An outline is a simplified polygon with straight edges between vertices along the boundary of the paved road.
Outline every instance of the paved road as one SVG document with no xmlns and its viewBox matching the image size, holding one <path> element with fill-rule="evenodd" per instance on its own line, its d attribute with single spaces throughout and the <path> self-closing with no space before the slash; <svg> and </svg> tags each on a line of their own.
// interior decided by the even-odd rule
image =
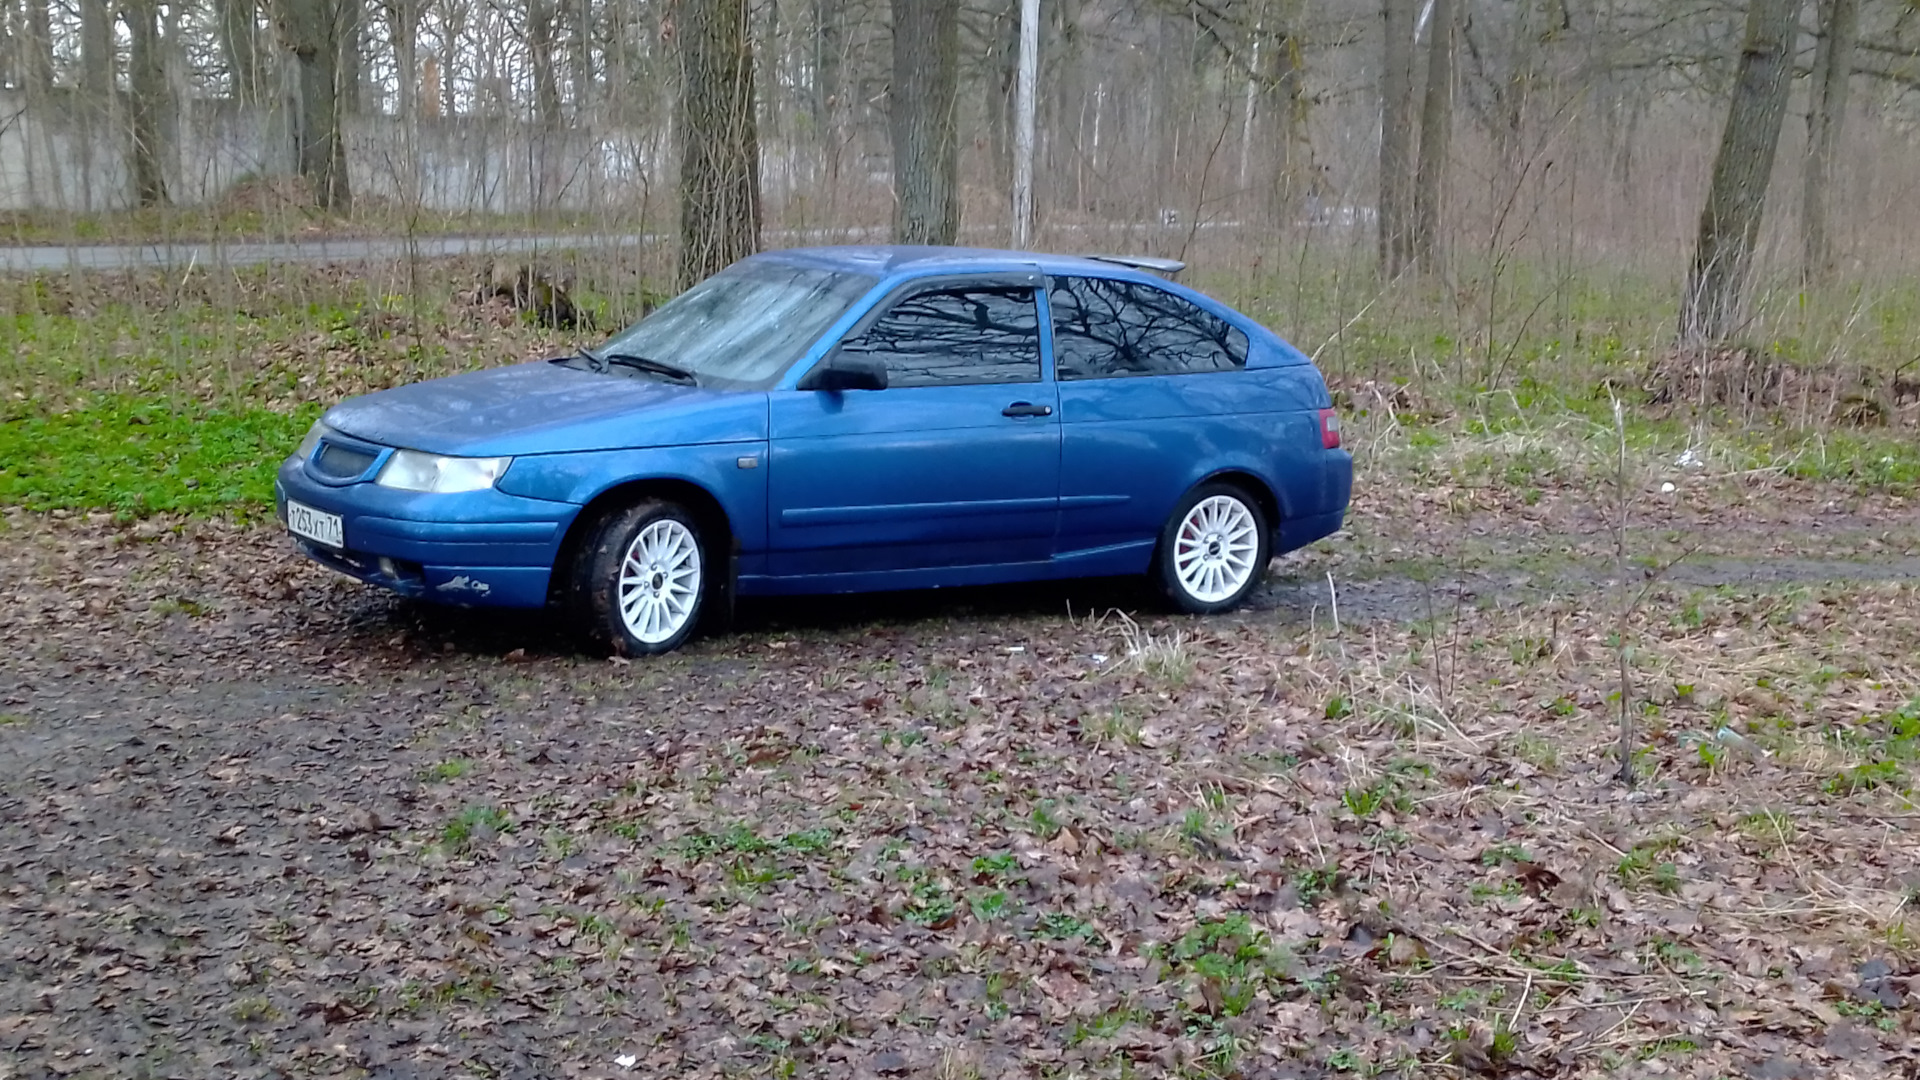
<svg viewBox="0 0 1920 1080">
<path fill-rule="evenodd" d="M 435 236 L 414 238 L 411 245 L 405 238 L 320 239 L 294 242 L 176 243 L 0 247 L 0 272 L 53 272 L 71 270 L 105 270 L 150 267 L 231 266 L 284 262 L 342 262 L 399 259 L 414 254 L 424 259 L 471 255 L 516 255 L 558 250 L 628 248 L 666 242 L 671 238 L 662 232 L 611 235 Z M 1076 233 L 1126 237 L 1126 250 L 1137 250 L 1141 237 L 1177 240 L 1189 232 L 1189 226 L 1115 224 L 1106 226 L 1051 226 L 1049 234 Z M 857 242 L 882 240 L 887 230 L 872 228 L 766 230 L 762 238 L 773 244 Z M 972 241 L 990 244 L 1005 238 L 999 226 L 977 226 L 961 230 Z M 1236 227 L 1238 222 L 1206 222 L 1197 228 L 1203 231 Z"/>
</svg>

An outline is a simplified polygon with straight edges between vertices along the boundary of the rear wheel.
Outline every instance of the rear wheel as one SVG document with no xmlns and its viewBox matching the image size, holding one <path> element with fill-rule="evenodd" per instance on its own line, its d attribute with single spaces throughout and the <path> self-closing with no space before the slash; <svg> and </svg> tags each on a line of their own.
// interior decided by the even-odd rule
<svg viewBox="0 0 1920 1080">
<path fill-rule="evenodd" d="M 1237 485 L 1216 482 L 1199 485 L 1181 500 L 1163 528 L 1155 559 L 1155 577 L 1163 593 L 1181 610 L 1199 615 L 1225 611 L 1237 606 L 1260 583 L 1271 554 L 1270 526 L 1256 501 Z"/>
<path fill-rule="evenodd" d="M 575 600 L 591 636 L 623 655 L 645 655 L 669 652 L 685 642 L 695 630 L 712 589 L 707 550 L 696 518 L 680 504 L 658 499 L 646 499 L 602 518 L 576 563 Z"/>
</svg>

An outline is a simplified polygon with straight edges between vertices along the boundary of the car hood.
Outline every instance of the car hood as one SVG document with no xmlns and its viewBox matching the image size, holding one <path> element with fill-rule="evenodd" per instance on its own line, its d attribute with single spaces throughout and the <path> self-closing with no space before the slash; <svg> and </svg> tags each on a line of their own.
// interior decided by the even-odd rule
<svg viewBox="0 0 1920 1080">
<path fill-rule="evenodd" d="M 533 362 L 414 383 L 350 399 L 328 411 L 322 421 L 339 432 L 377 444 L 460 456 L 504 456 L 758 440 L 766 438 L 766 398 L 759 392 L 723 392 L 670 383 L 644 376 L 598 373 L 545 362 Z"/>
</svg>

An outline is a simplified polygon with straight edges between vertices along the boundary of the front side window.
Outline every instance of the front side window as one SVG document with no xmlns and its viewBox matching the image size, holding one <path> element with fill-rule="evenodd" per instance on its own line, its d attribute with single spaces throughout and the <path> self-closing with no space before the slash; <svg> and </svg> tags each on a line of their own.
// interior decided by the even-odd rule
<svg viewBox="0 0 1920 1080">
<path fill-rule="evenodd" d="M 889 387 L 908 387 L 1038 382 L 1040 378 L 1039 328 L 1034 291 L 1031 287 L 955 287 L 919 293 L 894 305 L 867 328 L 841 345 L 840 352 L 879 360 L 886 364 Z"/>
<path fill-rule="evenodd" d="M 1053 279 L 1048 295 L 1053 328 L 1057 378 L 1067 380 L 1225 371 L 1245 368 L 1248 346 L 1246 335 L 1223 319 L 1186 300 L 1151 285 L 1097 278 L 1062 277 Z"/>
</svg>

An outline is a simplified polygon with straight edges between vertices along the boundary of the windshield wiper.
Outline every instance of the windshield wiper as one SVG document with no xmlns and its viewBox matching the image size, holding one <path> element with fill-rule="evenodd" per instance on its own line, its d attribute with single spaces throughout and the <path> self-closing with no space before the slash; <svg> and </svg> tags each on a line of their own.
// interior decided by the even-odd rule
<svg viewBox="0 0 1920 1080">
<path fill-rule="evenodd" d="M 618 353 L 603 354 L 583 346 L 578 348 L 578 354 L 588 360 L 596 371 L 605 371 L 611 366 L 619 366 L 664 377 L 672 381 L 697 386 L 698 378 L 692 371 L 664 362 L 632 354 Z"/>
<path fill-rule="evenodd" d="M 608 370 L 609 366 L 605 358 L 595 351 L 584 346 L 578 346 L 576 352 L 576 356 L 571 358 L 557 358 L 551 362 L 558 364 L 566 364 L 573 359 L 583 359 L 587 361 L 588 369 L 600 374 Z"/>
<path fill-rule="evenodd" d="M 700 386 L 701 378 L 679 365 L 645 356 L 635 356 L 629 352 L 605 352 L 602 356 L 615 367 L 631 367 L 636 371 L 644 371 L 649 375 L 661 375 L 676 382 L 684 382 L 689 386 Z"/>
</svg>

